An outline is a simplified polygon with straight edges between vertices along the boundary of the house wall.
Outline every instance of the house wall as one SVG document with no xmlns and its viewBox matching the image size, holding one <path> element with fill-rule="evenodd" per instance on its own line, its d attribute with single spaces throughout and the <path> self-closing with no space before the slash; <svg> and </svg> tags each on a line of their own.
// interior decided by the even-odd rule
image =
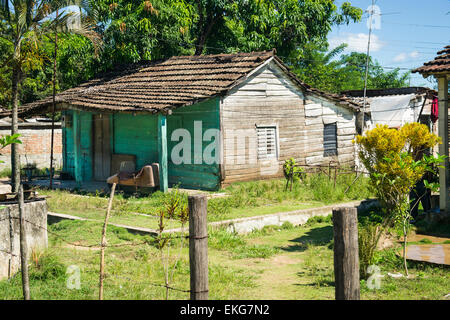
<svg viewBox="0 0 450 320">
<path fill-rule="evenodd" d="M 175 110 L 172 115 L 167 116 L 168 129 L 167 133 L 168 149 L 168 166 L 169 186 L 177 185 L 183 188 L 217 190 L 220 185 L 220 172 L 218 163 L 206 164 L 203 158 L 203 153 L 211 141 L 203 141 L 199 151 L 194 146 L 196 131 L 195 122 L 200 125 L 200 132 L 196 134 L 203 140 L 204 134 L 209 129 L 220 129 L 219 112 L 219 99 L 212 99 L 205 102 Z M 136 155 L 136 168 L 139 169 L 146 165 L 158 162 L 158 124 L 156 115 L 137 115 L 120 113 L 106 115 L 110 118 L 111 153 L 115 154 Z M 63 130 L 64 152 L 64 171 L 68 173 L 78 181 L 90 181 L 94 178 L 93 165 L 93 113 L 70 110 L 66 110 L 62 113 L 67 119 L 71 118 L 72 125 L 65 125 Z M 191 138 L 190 145 L 192 163 L 174 164 L 171 156 L 172 150 L 181 140 L 172 141 L 172 135 L 174 131 L 181 128 L 187 130 Z M 198 164 L 194 162 L 195 158 L 199 160 Z"/>
<path fill-rule="evenodd" d="M 51 123 L 46 124 L 38 123 L 21 123 L 19 126 L 20 140 L 23 142 L 19 146 L 20 159 L 22 167 L 28 164 L 36 164 L 37 168 L 50 168 L 51 140 Z M 54 136 L 54 165 L 59 169 L 62 165 L 62 134 L 61 127 L 58 123 L 55 127 Z M 1 150 L 0 159 L 4 163 L 0 163 L 0 170 L 11 169 L 11 147 L 9 146 Z M 8 126 L 0 126 L 0 136 L 9 135 L 11 134 L 11 128 L 9 124 Z"/>
<path fill-rule="evenodd" d="M 220 119 L 219 114 L 220 102 L 220 98 L 214 98 L 192 106 L 188 106 L 174 110 L 173 114 L 167 117 L 168 121 L 168 134 L 167 138 L 169 155 L 168 159 L 169 175 L 169 185 L 179 185 L 185 188 L 215 190 L 220 187 L 220 165 L 218 162 L 207 164 L 207 157 L 211 155 L 215 156 L 217 151 L 220 158 L 220 143 L 217 144 L 217 150 L 210 153 L 208 147 L 215 139 L 202 141 L 205 137 L 205 133 L 211 129 L 220 132 Z M 182 127 L 189 132 L 191 149 L 191 163 L 174 164 L 172 152 L 174 147 L 183 140 L 174 135 L 174 131 Z M 196 140 L 199 146 L 201 140 L 201 148 L 195 148 Z"/>
<path fill-rule="evenodd" d="M 64 119 L 63 124 L 63 171 L 69 174 L 78 181 L 88 181 L 92 180 L 93 174 L 93 167 L 92 162 L 93 154 L 92 131 L 92 127 L 93 113 L 89 112 L 84 112 L 72 110 L 65 110 L 61 113 Z"/>
<path fill-rule="evenodd" d="M 222 100 L 221 109 L 223 132 L 225 184 L 241 181 L 283 176 L 282 165 L 287 158 L 294 158 L 300 164 L 319 164 L 329 162 L 333 160 L 352 165 L 355 153 L 354 148 L 351 142 L 355 134 L 355 116 L 352 112 L 325 99 L 314 95 L 305 95 L 296 84 L 292 82 L 280 68 L 272 61 L 249 77 L 246 81 L 234 89 Z M 273 162 L 257 160 L 257 126 L 273 126 L 277 126 L 278 140 L 278 159 Z M 337 122 L 338 157 L 324 157 L 323 139 L 324 123 Z"/>
</svg>

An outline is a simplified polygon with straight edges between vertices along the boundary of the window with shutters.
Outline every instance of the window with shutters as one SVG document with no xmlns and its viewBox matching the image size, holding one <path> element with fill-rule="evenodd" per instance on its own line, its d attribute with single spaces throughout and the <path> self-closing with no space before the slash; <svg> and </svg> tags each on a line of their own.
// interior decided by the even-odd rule
<svg viewBox="0 0 450 320">
<path fill-rule="evenodd" d="M 326 157 L 331 156 L 335 156 L 338 154 L 337 145 L 337 126 L 336 122 L 331 124 L 326 124 L 324 127 L 324 156 Z"/>
<path fill-rule="evenodd" d="M 257 127 L 257 132 L 258 154 L 258 160 L 274 159 L 278 159 L 278 151 L 277 130 L 277 126 L 265 126 L 263 127 Z"/>
</svg>

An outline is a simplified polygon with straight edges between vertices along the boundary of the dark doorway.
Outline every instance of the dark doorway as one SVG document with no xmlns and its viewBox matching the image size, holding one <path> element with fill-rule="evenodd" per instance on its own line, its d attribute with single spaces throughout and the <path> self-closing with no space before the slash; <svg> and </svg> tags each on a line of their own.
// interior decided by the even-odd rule
<svg viewBox="0 0 450 320">
<path fill-rule="evenodd" d="M 93 120 L 94 118 L 94 179 L 97 181 L 104 181 L 110 176 L 111 170 L 111 150 L 110 121 L 109 116 L 100 114 L 101 115 L 94 115 Z"/>
</svg>

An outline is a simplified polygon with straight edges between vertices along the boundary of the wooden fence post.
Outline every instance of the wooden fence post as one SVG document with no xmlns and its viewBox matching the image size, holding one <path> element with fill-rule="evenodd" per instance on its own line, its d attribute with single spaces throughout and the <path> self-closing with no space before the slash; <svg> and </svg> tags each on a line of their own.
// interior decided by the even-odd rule
<svg viewBox="0 0 450 320">
<path fill-rule="evenodd" d="M 334 245 L 334 261 L 335 283 L 335 296 L 336 300 L 360 300 L 360 284 L 359 263 L 358 240 L 357 208 L 338 208 L 333 210 Z"/>
<path fill-rule="evenodd" d="M 99 300 L 103 300 L 103 293 L 104 273 L 105 250 L 105 248 L 107 244 L 106 237 L 107 227 L 111 209 L 112 209 L 112 205 L 116 187 L 117 183 L 113 183 L 111 191 L 109 201 L 102 232 L 101 249 L 100 265 L 99 286 Z"/>
<path fill-rule="evenodd" d="M 21 183 L 19 186 L 18 200 L 19 214 L 20 238 L 20 248 L 21 264 L 22 284 L 24 300 L 30 300 L 29 274 L 28 273 L 28 252 L 27 248 L 25 227 L 24 210 L 24 200 L 23 187 Z"/>
<path fill-rule="evenodd" d="M 188 197 L 189 211 L 189 249 L 190 271 L 190 300 L 208 300 L 209 291 L 208 276 L 208 242 L 207 219 L 207 199 L 206 195 L 194 195 Z"/>
</svg>

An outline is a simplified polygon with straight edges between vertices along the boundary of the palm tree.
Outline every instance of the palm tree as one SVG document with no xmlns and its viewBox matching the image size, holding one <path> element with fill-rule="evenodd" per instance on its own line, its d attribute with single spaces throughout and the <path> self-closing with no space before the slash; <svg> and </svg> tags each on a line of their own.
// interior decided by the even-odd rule
<svg viewBox="0 0 450 320">
<path fill-rule="evenodd" d="M 88 21 L 78 24 L 74 28 L 68 25 L 69 18 L 74 15 L 71 13 L 55 14 L 58 10 L 61 11 L 69 6 L 76 6 L 80 8 L 84 8 L 88 6 L 88 1 L 83 0 L 0 0 L 0 19 L 4 25 L 3 31 L 0 36 L 11 44 L 13 48 L 13 53 L 9 62 L 12 68 L 12 122 L 11 135 L 18 134 L 18 95 L 20 84 L 24 80 L 23 67 L 25 63 L 37 55 L 39 46 L 45 38 L 55 36 L 55 32 L 62 33 L 77 33 L 88 37 L 95 43 L 99 44 L 99 37 L 93 30 L 92 22 Z M 20 162 L 18 150 L 18 145 L 13 144 L 11 154 L 12 178 L 13 192 L 18 192 L 20 181 Z"/>
</svg>

